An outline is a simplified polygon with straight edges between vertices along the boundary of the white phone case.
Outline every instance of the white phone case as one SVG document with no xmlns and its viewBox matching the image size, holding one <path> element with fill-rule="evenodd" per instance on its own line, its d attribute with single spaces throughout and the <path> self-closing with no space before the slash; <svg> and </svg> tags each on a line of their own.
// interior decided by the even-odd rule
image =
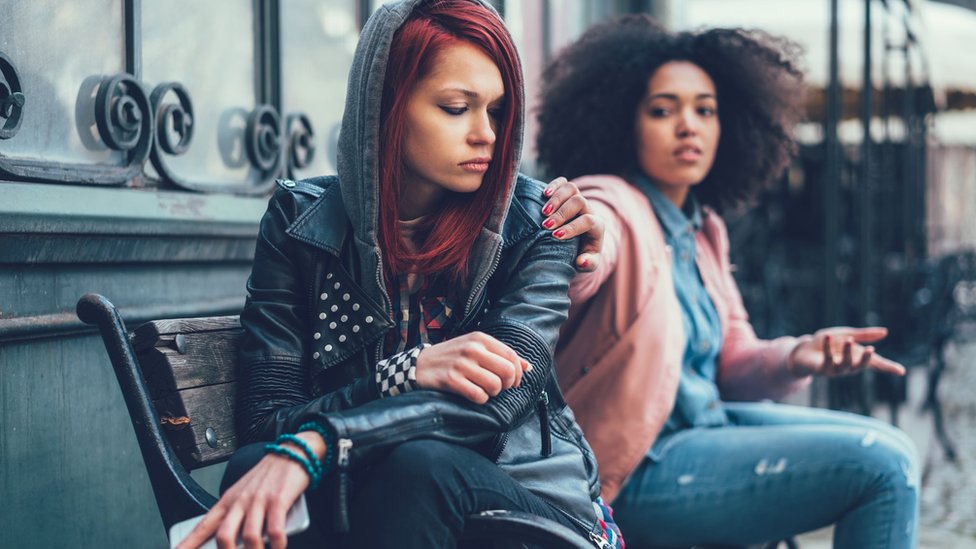
<svg viewBox="0 0 976 549">
<path fill-rule="evenodd" d="M 285 530 L 286 536 L 302 532 L 310 526 L 310 520 L 304 494 L 302 494 L 289 510 L 286 516 Z M 169 530 L 170 549 L 175 549 L 178 543 L 188 536 L 195 526 L 206 515 L 200 515 L 173 525 Z M 217 549 L 216 539 L 212 537 L 201 545 L 199 549 Z M 243 547 L 239 540 L 238 547 Z M 265 542 L 269 541 L 266 536 Z"/>
</svg>

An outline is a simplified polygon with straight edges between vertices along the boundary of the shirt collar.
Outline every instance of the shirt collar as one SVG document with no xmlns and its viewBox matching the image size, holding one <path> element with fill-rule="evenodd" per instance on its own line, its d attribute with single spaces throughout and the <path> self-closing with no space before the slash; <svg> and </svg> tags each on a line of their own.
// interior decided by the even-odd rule
<svg viewBox="0 0 976 549">
<path fill-rule="evenodd" d="M 689 229 L 693 232 L 700 229 L 702 222 L 701 206 L 693 193 L 689 193 L 683 208 L 679 208 L 670 200 L 652 183 L 642 174 L 637 180 L 638 187 L 648 198 L 665 232 L 670 236 L 678 234 Z"/>
</svg>

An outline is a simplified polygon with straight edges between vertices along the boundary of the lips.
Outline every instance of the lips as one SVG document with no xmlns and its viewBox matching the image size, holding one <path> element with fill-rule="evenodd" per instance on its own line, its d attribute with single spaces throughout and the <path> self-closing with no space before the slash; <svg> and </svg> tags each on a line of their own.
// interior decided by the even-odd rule
<svg viewBox="0 0 976 549">
<path fill-rule="evenodd" d="M 463 170 L 472 172 L 481 173 L 485 172 L 488 169 L 491 159 L 490 157 L 480 157 L 474 159 L 468 160 L 461 163 L 459 165 Z"/>
<path fill-rule="evenodd" d="M 700 148 L 690 145 L 684 145 L 674 149 L 673 155 L 678 161 L 685 162 L 694 162 L 698 160 L 702 157 L 702 152 Z"/>
</svg>

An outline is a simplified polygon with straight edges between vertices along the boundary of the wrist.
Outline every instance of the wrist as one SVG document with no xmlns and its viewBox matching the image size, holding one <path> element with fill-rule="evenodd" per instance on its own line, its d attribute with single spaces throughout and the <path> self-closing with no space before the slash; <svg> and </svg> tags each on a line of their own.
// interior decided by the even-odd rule
<svg viewBox="0 0 976 549">
<path fill-rule="evenodd" d="M 803 347 L 814 340 L 814 336 L 810 335 L 805 335 L 798 338 L 798 341 L 789 354 L 787 358 L 787 370 L 790 374 L 798 379 L 807 377 L 811 374 L 798 366 L 796 358 L 798 352 L 801 352 Z"/>
</svg>

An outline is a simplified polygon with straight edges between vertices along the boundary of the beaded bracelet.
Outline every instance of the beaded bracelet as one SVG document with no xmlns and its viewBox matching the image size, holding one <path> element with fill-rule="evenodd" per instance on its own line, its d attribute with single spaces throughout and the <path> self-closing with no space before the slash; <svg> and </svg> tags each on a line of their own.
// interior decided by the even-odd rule
<svg viewBox="0 0 976 549">
<path fill-rule="evenodd" d="M 323 472 L 323 468 L 317 456 L 307 442 L 295 435 L 289 434 L 283 434 L 276 438 L 275 443 L 279 445 L 285 442 L 289 442 L 298 446 L 304 451 L 310 463 L 321 478 Z"/>
<path fill-rule="evenodd" d="M 321 479 L 321 474 L 312 465 L 309 460 L 290 449 L 273 443 L 269 443 L 264 446 L 266 452 L 284 456 L 291 459 L 301 465 L 306 471 L 310 478 L 310 488 L 314 490 L 318 485 Z"/>
<path fill-rule="evenodd" d="M 324 440 L 326 448 L 325 453 L 321 461 L 323 477 L 328 472 L 328 468 L 333 464 L 334 445 L 331 441 L 331 436 L 325 428 L 317 422 L 313 421 L 309 421 L 304 423 L 298 428 L 298 432 L 309 431 L 317 432 Z"/>
</svg>

